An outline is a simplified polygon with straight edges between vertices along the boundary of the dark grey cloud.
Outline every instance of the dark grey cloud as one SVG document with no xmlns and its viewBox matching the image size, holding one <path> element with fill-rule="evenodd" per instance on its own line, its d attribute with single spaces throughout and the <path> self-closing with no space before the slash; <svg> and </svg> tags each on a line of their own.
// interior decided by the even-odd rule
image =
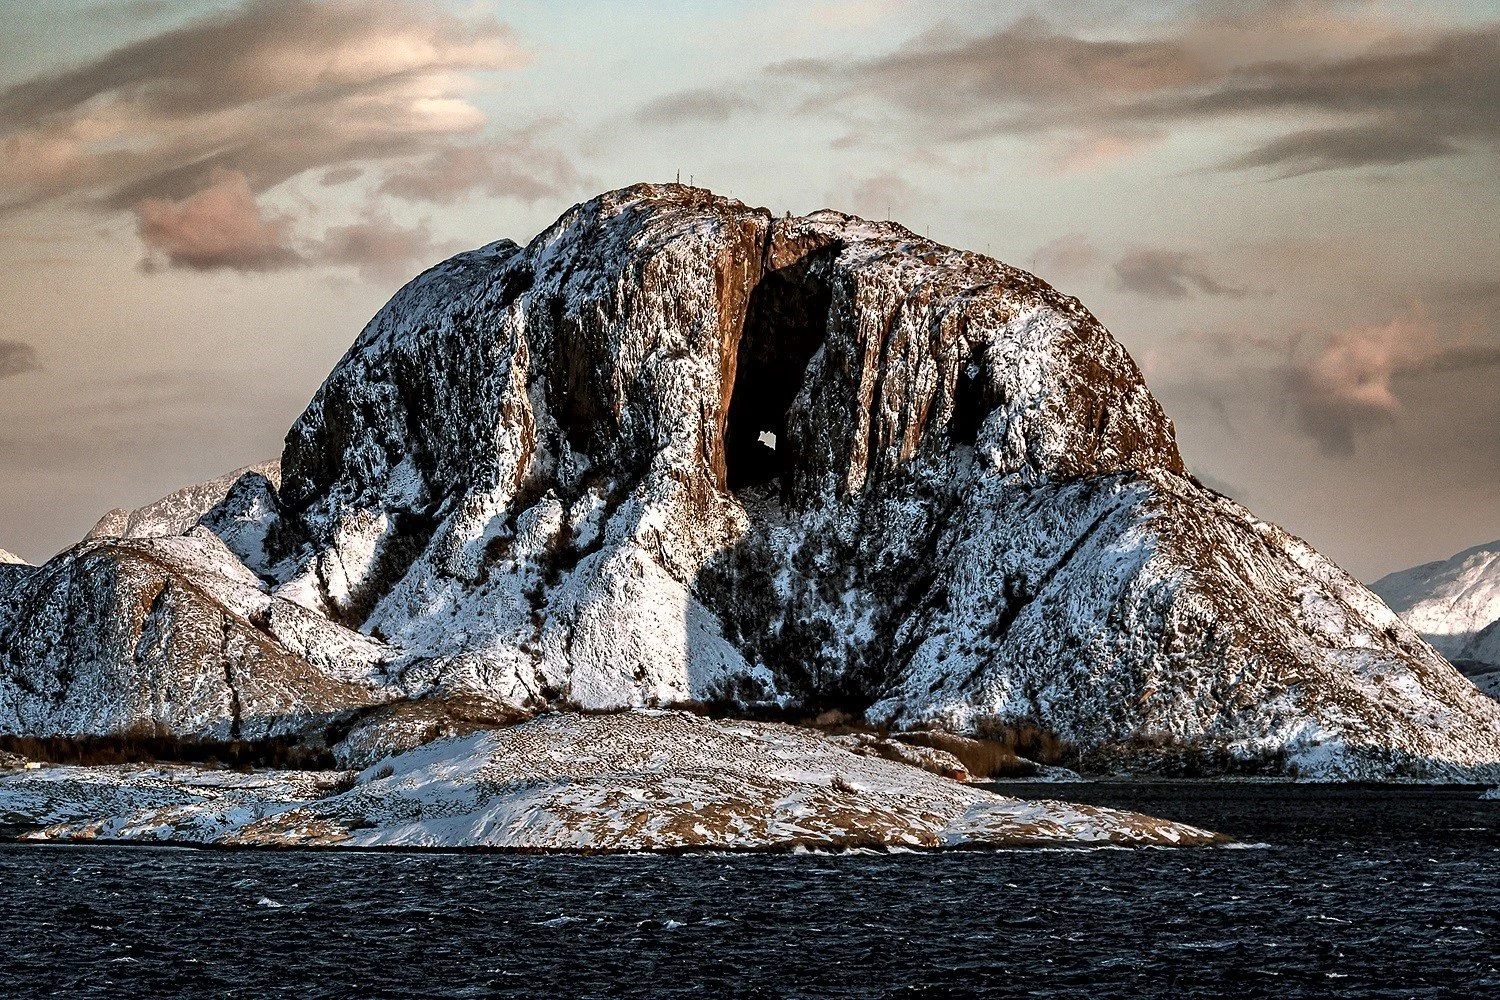
<svg viewBox="0 0 1500 1000">
<path fill-rule="evenodd" d="M 1396 164 L 1450 155 L 1474 144 L 1493 149 L 1500 141 L 1500 25 L 1448 32 L 1434 39 L 1389 41 L 1377 51 L 1337 60 L 1271 61 L 1235 69 L 1205 89 L 1161 93 L 1138 103 L 1127 113 L 1141 119 L 1176 121 L 1197 117 L 1266 116 L 1282 113 L 1327 115 L 1348 122 L 1340 126 L 1302 130 L 1269 141 L 1222 164 L 1226 169 L 1275 168 L 1285 175 L 1352 166 Z"/>
<path fill-rule="evenodd" d="M 1228 284 L 1215 277 L 1188 253 L 1154 248 L 1139 248 L 1131 251 L 1113 265 L 1119 288 L 1146 297 L 1178 301 L 1195 293 L 1211 296 L 1241 298 L 1250 293 L 1249 289 Z"/>
<path fill-rule="evenodd" d="M 10 340 L 0 340 L 0 378 L 6 378 L 39 369 L 37 350 L 31 345 L 23 342 Z"/>
<path fill-rule="evenodd" d="M 129 2 L 104 3 L 94 7 L 86 12 L 89 18 L 103 25 L 113 27 L 134 27 L 157 19 L 180 8 L 180 5 L 173 0 L 129 0 Z"/>
<path fill-rule="evenodd" d="M 737 114 L 755 109 L 758 105 L 740 93 L 724 89 L 699 88 L 667 95 L 648 102 L 637 112 L 636 119 L 644 124 L 671 125 L 694 123 L 718 123 L 726 121 Z"/>
<path fill-rule="evenodd" d="M 1267 142 L 1248 152 L 1227 158 L 1218 167 L 1225 170 L 1270 169 L 1275 176 L 1282 179 L 1327 170 L 1380 165 L 1391 166 L 1454 154 L 1459 150 L 1450 140 L 1399 127 L 1367 126 L 1336 129 L 1307 130 Z"/>
<path fill-rule="evenodd" d="M 342 166 L 332 168 L 324 172 L 318 181 L 322 186 L 329 187 L 341 185 L 358 179 L 364 175 L 364 171 L 361 167 L 349 166 Z"/>
<path fill-rule="evenodd" d="M 855 97 L 876 97 L 922 117 L 954 136 L 990 131 L 1035 131 L 1066 124 L 1068 113 L 1106 97 L 1132 97 L 1195 83 L 1205 77 L 1207 69 L 1179 40 L 1103 41 L 1077 38 L 1058 31 L 1040 17 L 1028 16 L 997 32 L 955 41 L 938 35 L 919 38 L 893 53 L 862 61 L 798 60 L 770 66 L 771 75 L 815 82 L 823 88 L 810 99 L 808 107 L 826 107 Z"/>
<path fill-rule="evenodd" d="M 1051 160 L 1062 168 L 1094 165 L 1201 122 L 1253 124 L 1254 145 L 1216 164 L 1217 170 L 1266 172 L 1271 178 L 1361 166 L 1401 164 L 1500 147 L 1500 24 L 1440 30 L 1428 26 L 1405 27 L 1338 3 L 1266 3 L 1228 7 L 1190 6 L 1188 15 L 1142 33 L 1138 25 L 1116 37 L 1070 34 L 1033 14 L 982 36 L 928 33 L 887 54 L 865 59 L 801 59 L 772 64 L 765 72 L 767 88 L 787 87 L 805 112 L 831 115 L 863 131 L 897 128 L 956 142 L 1019 135 L 1051 146 Z M 730 112 L 732 89 L 678 94 L 681 102 Z"/>
</svg>

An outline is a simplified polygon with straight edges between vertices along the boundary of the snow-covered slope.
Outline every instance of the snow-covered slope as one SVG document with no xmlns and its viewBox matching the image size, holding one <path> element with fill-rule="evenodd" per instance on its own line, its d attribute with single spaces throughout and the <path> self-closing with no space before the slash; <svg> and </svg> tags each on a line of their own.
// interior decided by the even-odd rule
<svg viewBox="0 0 1500 1000">
<path fill-rule="evenodd" d="M 0 565 L 28 565 L 25 560 L 4 549 L 0 549 Z"/>
<path fill-rule="evenodd" d="M 35 569 L 0 596 L 0 733 L 35 735 L 171 734 L 221 740 L 316 734 L 339 713 L 400 697 L 383 672 L 391 653 L 381 644 L 276 597 L 211 532 L 199 526 L 182 536 L 87 541 Z"/>
<path fill-rule="evenodd" d="M 1467 549 L 1446 560 L 1440 560 L 1390 574 L 1371 585 L 1371 589 L 1441 653 L 1471 676 L 1482 690 L 1500 697 L 1500 541 Z"/>
<path fill-rule="evenodd" d="M 900 763 L 856 754 L 814 731 L 751 722 L 713 721 L 685 714 L 629 713 L 607 716 L 548 715 L 517 727 L 436 742 L 364 770 L 348 791 L 336 791 L 336 773 L 274 772 L 245 776 L 177 767 L 57 768 L 0 776 L 0 826 L 45 839 L 116 839 L 271 845 L 390 847 L 482 847 L 506 849 L 630 851 L 693 848 L 1036 846 L 1048 844 L 1184 846 L 1217 842 L 1215 835 L 1185 825 L 1106 808 L 1002 797 Z"/>
<path fill-rule="evenodd" d="M 898 226 L 826 212 L 786 219 L 692 188 L 640 185 L 576 206 L 524 248 L 505 240 L 454 258 L 411 281 L 367 326 L 288 435 L 280 487 L 268 475 L 244 475 L 201 520 L 269 592 L 261 597 L 373 638 L 383 651 L 380 697 L 458 698 L 529 713 L 565 704 L 601 708 L 711 701 L 841 708 L 899 726 L 935 723 L 966 731 L 996 724 L 1033 725 L 1085 749 L 1204 745 L 1283 760 L 1316 775 L 1448 774 L 1500 766 L 1500 706 L 1483 697 L 1366 589 L 1303 543 L 1187 477 L 1169 422 L 1126 353 L 1078 302 L 1011 266 L 927 241 Z M 0 703 L 16 662 L 3 640 L 34 632 L 36 617 L 9 601 L 9 626 L 0 619 Z M 120 642 L 106 667 L 148 684 Z M 73 618 L 83 633 L 115 627 L 108 619 Z"/>
</svg>

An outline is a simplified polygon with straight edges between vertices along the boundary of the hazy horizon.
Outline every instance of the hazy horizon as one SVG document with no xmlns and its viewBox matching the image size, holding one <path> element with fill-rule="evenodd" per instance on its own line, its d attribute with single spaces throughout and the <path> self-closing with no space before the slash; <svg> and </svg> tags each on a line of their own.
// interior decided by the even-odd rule
<svg viewBox="0 0 1500 1000">
<path fill-rule="evenodd" d="M 451 253 L 506 237 L 525 243 L 571 204 L 632 182 L 683 179 L 779 212 L 833 208 L 874 217 L 1023 266 L 1083 301 L 1129 349 L 1174 421 L 1187 464 L 1205 480 L 1298 534 L 1365 580 L 1500 537 L 1500 23 L 1492 4 L 1168 3 L 1119 7 L 871 1 L 652 5 L 510 3 L 116 1 L 78 10 L 54 0 L 0 13 L 0 255 L 0 547 L 39 561 L 81 537 L 101 514 L 278 454 L 283 434 L 365 322 L 403 281 Z"/>
</svg>

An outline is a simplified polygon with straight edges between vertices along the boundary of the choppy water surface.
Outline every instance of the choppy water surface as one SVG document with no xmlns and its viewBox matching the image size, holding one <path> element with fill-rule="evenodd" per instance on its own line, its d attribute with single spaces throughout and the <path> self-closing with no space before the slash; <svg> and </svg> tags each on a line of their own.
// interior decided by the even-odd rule
<svg viewBox="0 0 1500 1000">
<path fill-rule="evenodd" d="M 1473 790 L 1090 784 L 1048 787 L 1045 794 L 1144 810 L 1221 829 L 1268 846 L 1236 850 L 1029 852 L 865 856 L 527 857 L 473 854 L 373 854 L 0 845 L 0 995 L 377 996 L 902 996 L 984 993 L 1031 996 L 1471 996 L 1500 995 L 1500 802 L 1480 802 Z"/>
</svg>

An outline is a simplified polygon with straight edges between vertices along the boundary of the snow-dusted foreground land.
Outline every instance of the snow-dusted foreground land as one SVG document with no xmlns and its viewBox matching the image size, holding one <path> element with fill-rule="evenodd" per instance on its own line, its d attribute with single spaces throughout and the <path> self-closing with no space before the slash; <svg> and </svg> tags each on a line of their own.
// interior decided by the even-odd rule
<svg viewBox="0 0 1500 1000">
<path fill-rule="evenodd" d="M 1222 838 L 1194 827 L 1107 808 L 1004 797 L 903 763 L 855 753 L 848 743 L 813 731 L 782 725 L 644 712 L 607 715 L 553 714 L 509 728 L 438 741 L 380 762 L 362 772 L 279 771 L 244 774 L 173 765 L 69 766 L 0 772 L 0 827 L 27 838 L 54 840 L 125 840 L 230 845 L 617 851 L 724 849 L 1090 845 L 1188 846 L 1215 843 Z"/>
</svg>

